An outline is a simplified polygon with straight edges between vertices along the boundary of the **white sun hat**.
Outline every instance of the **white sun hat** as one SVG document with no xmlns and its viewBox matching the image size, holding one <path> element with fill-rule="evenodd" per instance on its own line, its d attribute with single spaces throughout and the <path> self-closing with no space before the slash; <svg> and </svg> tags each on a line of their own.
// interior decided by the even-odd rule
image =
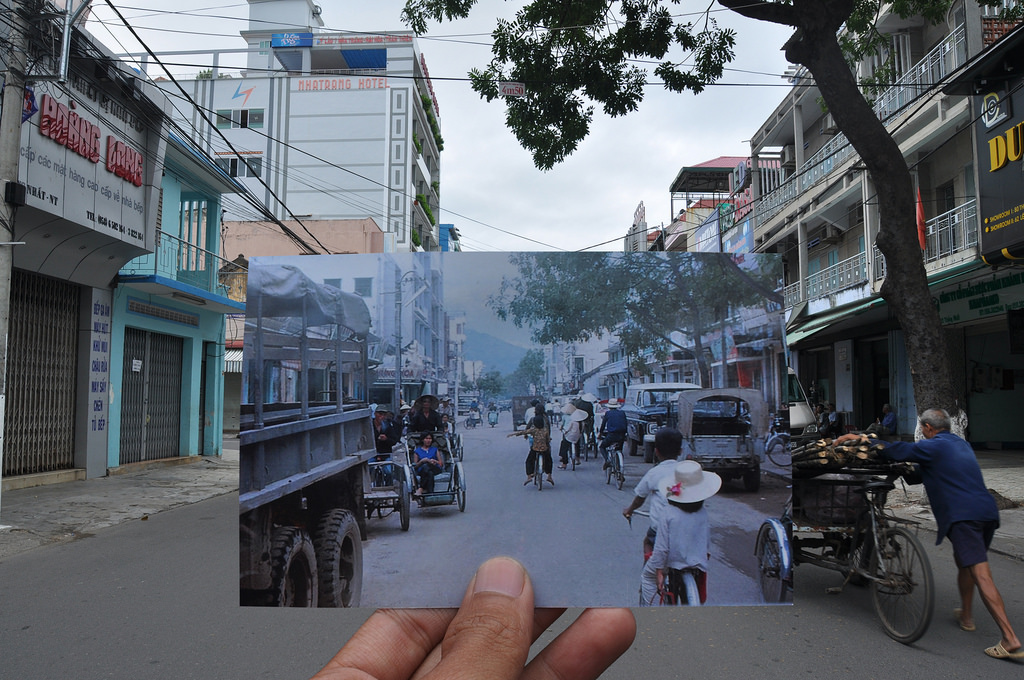
<svg viewBox="0 0 1024 680">
<path fill-rule="evenodd" d="M 722 478 L 715 473 L 704 471 L 696 461 L 686 460 L 675 464 L 673 472 L 662 479 L 658 486 L 667 501 L 677 504 L 695 503 L 706 499 L 716 494 L 722 486 Z"/>
</svg>

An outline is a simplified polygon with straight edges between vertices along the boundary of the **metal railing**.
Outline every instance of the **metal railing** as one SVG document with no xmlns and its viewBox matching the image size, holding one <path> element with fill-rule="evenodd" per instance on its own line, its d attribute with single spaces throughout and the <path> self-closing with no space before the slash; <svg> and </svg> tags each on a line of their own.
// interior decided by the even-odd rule
<svg viewBox="0 0 1024 680">
<path fill-rule="evenodd" d="M 926 222 L 926 247 L 924 253 L 924 261 L 926 265 L 952 255 L 974 249 L 978 243 L 978 224 L 975 198 Z M 865 253 L 860 254 L 809 276 L 807 280 L 807 300 L 815 299 L 837 291 L 867 282 L 868 276 Z M 885 259 L 878 247 L 872 244 L 874 261 L 871 274 L 873 280 L 883 280 L 886 274 Z M 787 309 L 802 301 L 799 281 L 785 286 L 783 290 L 784 304 Z"/>
<path fill-rule="evenodd" d="M 884 122 L 926 93 L 933 86 L 966 62 L 966 39 L 964 26 L 960 25 L 893 85 L 878 97 L 873 107 L 880 120 Z M 761 196 L 755 211 L 755 223 L 761 224 L 773 217 L 802 193 L 828 175 L 845 160 L 856 153 L 844 134 L 836 133 L 832 139 L 807 159 L 799 169 L 798 173 L 774 190 Z"/>
<path fill-rule="evenodd" d="M 976 200 L 972 199 L 963 204 L 926 222 L 926 247 L 924 251 L 924 263 L 927 264 L 958 253 L 975 249 L 978 243 L 978 226 Z M 874 280 L 882 280 L 886 274 L 885 260 L 877 246 L 873 246 L 874 252 Z"/>
<path fill-rule="evenodd" d="M 808 276 L 807 283 L 807 298 L 811 299 L 820 297 L 867 282 L 866 259 L 865 253 L 860 253 L 855 256 Z"/>
<path fill-rule="evenodd" d="M 153 275 L 168 278 L 200 289 L 207 292 L 227 297 L 227 287 L 221 284 L 218 277 L 219 270 L 230 262 L 211 251 L 158 230 L 156 252 L 133 259 L 122 268 L 119 273 L 126 276 Z"/>
</svg>

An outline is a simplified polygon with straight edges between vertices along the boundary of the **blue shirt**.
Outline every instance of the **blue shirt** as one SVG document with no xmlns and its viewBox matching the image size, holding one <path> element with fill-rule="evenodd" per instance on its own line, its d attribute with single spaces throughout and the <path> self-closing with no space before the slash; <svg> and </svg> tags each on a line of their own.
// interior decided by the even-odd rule
<svg viewBox="0 0 1024 680">
<path fill-rule="evenodd" d="M 894 412 L 891 411 L 885 415 L 880 424 L 888 429 L 890 434 L 895 434 L 897 426 L 897 418 Z"/>
<path fill-rule="evenodd" d="M 932 437 L 915 442 L 899 442 L 887 444 L 884 450 L 884 455 L 895 460 L 917 462 L 921 466 L 924 485 L 938 526 L 938 534 L 936 545 L 940 544 L 954 522 L 971 520 L 980 521 L 999 521 L 998 508 L 994 499 L 987 489 L 974 452 L 966 441 L 944 430 Z"/>
<path fill-rule="evenodd" d="M 602 428 L 605 432 L 610 433 L 625 432 L 627 428 L 627 419 L 624 413 L 619 409 L 609 409 L 605 414 L 602 424 Z"/>
</svg>

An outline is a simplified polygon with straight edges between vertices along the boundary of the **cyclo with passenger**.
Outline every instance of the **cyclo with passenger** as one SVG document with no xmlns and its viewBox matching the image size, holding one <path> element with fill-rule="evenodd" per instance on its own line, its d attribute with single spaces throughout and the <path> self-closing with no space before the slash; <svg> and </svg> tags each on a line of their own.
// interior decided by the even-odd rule
<svg viewBox="0 0 1024 680">
<path fill-rule="evenodd" d="M 407 463 L 413 471 L 417 485 L 413 495 L 419 507 L 443 505 L 457 503 L 461 512 L 465 510 L 466 494 L 466 483 L 461 461 L 456 460 L 456 455 L 451 446 L 441 417 L 436 410 L 437 399 L 431 395 L 422 395 L 414 404 L 409 420 L 409 430 L 405 440 L 404 453 Z"/>
</svg>

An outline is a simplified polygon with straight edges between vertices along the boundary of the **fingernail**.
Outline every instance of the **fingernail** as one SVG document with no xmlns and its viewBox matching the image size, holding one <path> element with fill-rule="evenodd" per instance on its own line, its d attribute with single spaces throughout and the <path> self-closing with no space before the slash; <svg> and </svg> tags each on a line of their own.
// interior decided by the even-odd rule
<svg viewBox="0 0 1024 680">
<path fill-rule="evenodd" d="M 494 558 L 484 563 L 477 572 L 473 590 L 474 594 L 485 592 L 498 593 L 515 598 L 521 595 L 525 586 L 526 572 L 522 565 L 516 561 L 508 558 Z"/>
</svg>

